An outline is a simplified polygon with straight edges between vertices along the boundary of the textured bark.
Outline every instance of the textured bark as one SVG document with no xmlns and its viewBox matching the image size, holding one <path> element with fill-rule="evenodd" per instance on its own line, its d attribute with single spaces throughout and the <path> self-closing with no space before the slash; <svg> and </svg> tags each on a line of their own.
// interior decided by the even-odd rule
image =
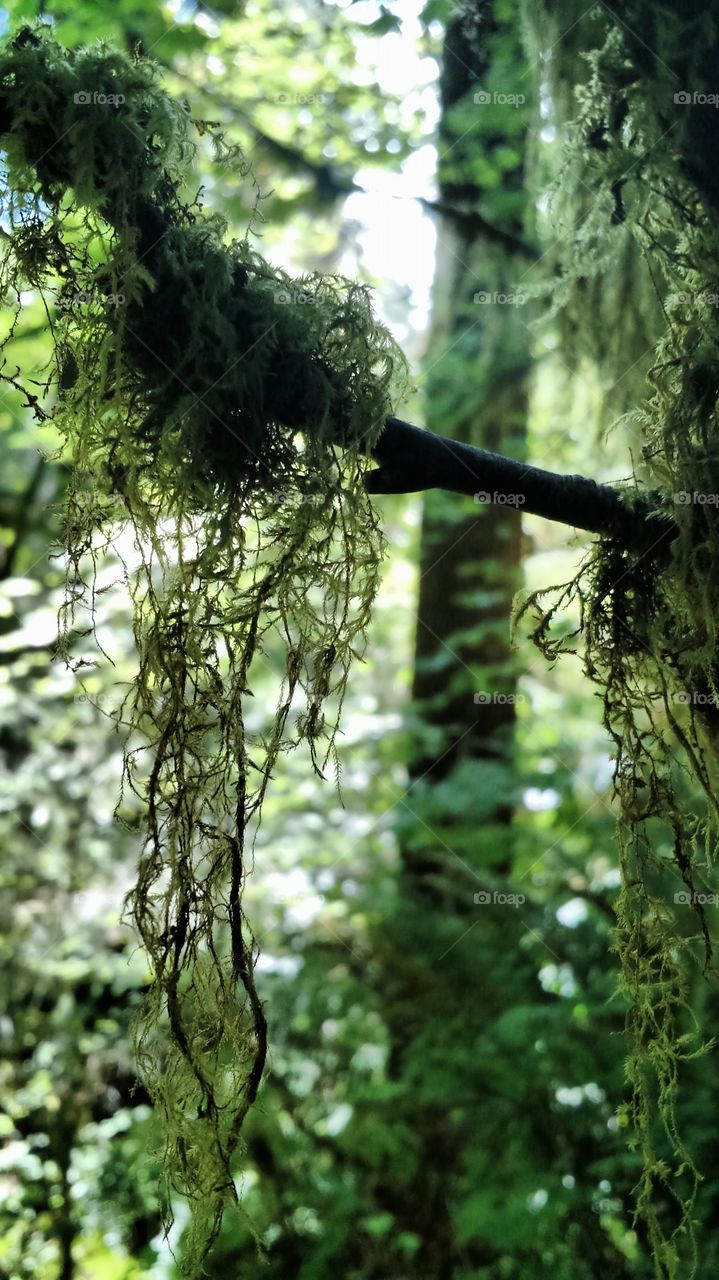
<svg viewBox="0 0 719 1280">
<path fill-rule="evenodd" d="M 613 488 L 583 476 L 551 472 L 512 459 L 498 453 L 417 428 L 399 419 L 390 418 L 372 454 L 380 466 L 367 477 L 367 489 L 374 494 L 415 492 L 436 489 L 472 496 L 482 505 L 506 506 L 597 534 L 615 538 L 628 547 L 642 549 L 671 540 L 678 532 L 671 518 L 657 511 L 655 495 L 628 496 Z"/>
</svg>

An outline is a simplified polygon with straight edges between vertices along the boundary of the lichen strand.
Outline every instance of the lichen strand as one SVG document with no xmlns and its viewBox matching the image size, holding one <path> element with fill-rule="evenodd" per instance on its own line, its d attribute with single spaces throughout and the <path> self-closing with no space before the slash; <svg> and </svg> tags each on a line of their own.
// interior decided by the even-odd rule
<svg viewBox="0 0 719 1280">
<path fill-rule="evenodd" d="M 2 186 L 2 290 L 9 307 L 4 349 L 18 331 L 22 291 L 40 290 L 50 315 L 55 355 L 43 389 L 25 392 L 38 417 L 50 413 L 66 438 L 75 465 L 66 507 L 67 595 L 62 617 L 63 647 L 72 662 L 77 638 L 95 626 L 96 569 L 108 551 L 120 559 L 133 605 L 139 671 L 120 716 L 128 731 L 124 778 L 148 814 L 147 837 L 128 907 L 150 959 L 152 986 L 134 1027 L 141 1072 L 164 1120 L 164 1204 L 169 1223 L 174 1191 L 187 1194 L 193 1214 L 182 1265 L 187 1276 L 199 1275 L 227 1202 L 235 1198 L 232 1159 L 262 1075 L 267 1043 L 265 1020 L 253 978 L 254 942 L 242 912 L 242 885 L 266 786 L 282 754 L 304 740 L 317 773 L 330 763 L 351 659 L 361 653 L 383 552 L 383 538 L 361 482 L 372 444 L 403 381 L 403 360 L 386 331 L 373 318 L 367 289 L 335 277 L 292 279 L 263 260 L 246 239 L 227 244 L 225 222 L 185 198 L 182 185 L 194 153 L 191 117 L 164 92 L 153 63 L 129 58 L 103 44 L 68 54 L 41 28 L 22 30 L 0 53 L 0 127 L 8 162 Z M 256 667 L 283 652 L 285 669 L 274 712 L 262 717 L 251 700 Z M 210 128 L 218 163 L 241 165 L 241 158 Z M 6 359 L 0 375 L 17 389 L 20 377 Z"/>
<path fill-rule="evenodd" d="M 692 986 L 716 975 L 706 894 L 717 891 L 719 680 L 717 621 L 719 617 L 719 452 L 717 428 L 719 381 L 719 309 L 716 305 L 716 264 L 719 251 L 719 217 L 710 189 L 701 190 L 688 172 L 687 155 L 700 175 L 708 168 L 698 151 L 702 138 L 712 148 L 714 123 L 704 136 L 685 105 L 675 106 L 677 88 L 703 88 L 697 68 L 716 61 L 716 36 L 704 16 L 695 25 L 682 13 L 634 3 L 618 25 L 601 14 L 601 40 L 588 60 L 589 78 L 579 87 L 568 163 L 594 191 L 593 211 L 574 225 L 562 242 L 559 305 L 574 308 L 574 297 L 620 280 L 629 228 L 649 267 L 662 317 L 644 396 L 632 416 L 631 429 L 642 434 L 641 482 L 664 496 L 656 504 L 675 519 L 679 535 L 636 556 L 609 540 L 596 544 L 575 581 L 544 602 L 540 593 L 523 603 L 517 614 L 536 612 L 535 639 L 550 657 L 583 641 L 586 670 L 602 689 L 605 722 L 616 747 L 615 785 L 620 807 L 621 886 L 615 939 L 627 1007 L 629 1104 L 627 1110 L 641 1162 L 635 1200 L 660 1280 L 678 1280 L 694 1274 L 697 1263 L 692 1214 L 702 1178 L 680 1135 L 681 1083 L 688 1078 L 688 1062 L 709 1048 L 693 1015 Z M 598 239 L 598 210 L 606 209 L 601 253 L 582 254 L 583 238 Z M 570 634 L 555 625 L 571 600 L 579 611 L 579 626 Z M 576 323 L 576 338 L 592 356 L 592 324 Z M 620 178 L 624 216 L 620 223 L 610 215 Z"/>
</svg>

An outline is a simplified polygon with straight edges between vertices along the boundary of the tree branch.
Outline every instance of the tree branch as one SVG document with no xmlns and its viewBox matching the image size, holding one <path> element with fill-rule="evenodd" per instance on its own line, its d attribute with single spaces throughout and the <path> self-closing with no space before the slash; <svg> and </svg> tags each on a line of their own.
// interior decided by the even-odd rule
<svg viewBox="0 0 719 1280">
<path fill-rule="evenodd" d="M 482 504 L 512 505 L 523 511 L 593 533 L 617 539 L 631 549 L 646 552 L 668 544 L 678 533 L 673 519 L 657 509 L 657 495 L 626 495 L 621 491 L 579 475 L 565 475 L 545 470 L 417 428 L 397 418 L 390 418 L 371 453 L 380 466 L 366 476 L 366 488 L 371 494 L 406 493 L 436 488 L 476 497 Z"/>
<path fill-rule="evenodd" d="M 540 256 L 538 249 L 520 237 L 490 222 L 475 209 L 463 209 L 443 200 L 430 200 L 418 196 L 419 203 L 427 210 L 439 214 L 456 225 L 460 232 L 468 236 L 478 238 L 482 236 L 513 254 L 518 254 L 532 261 L 538 261 Z"/>
<path fill-rule="evenodd" d="M 251 115 L 239 101 L 217 92 L 214 87 L 200 84 L 191 76 L 174 68 L 173 74 L 189 84 L 195 93 L 203 94 L 225 110 L 239 119 L 258 145 L 266 150 L 267 154 L 291 171 L 303 171 L 313 180 L 317 196 L 322 203 L 329 203 L 354 193 L 372 194 L 365 186 L 358 184 L 348 171 L 324 161 L 319 161 L 292 143 L 277 138 L 258 126 Z M 491 223 L 476 210 L 458 207 L 445 200 L 431 200 L 421 196 L 393 195 L 395 199 L 414 200 L 429 212 L 440 215 L 453 222 L 462 233 L 471 237 L 485 236 L 491 242 L 535 262 L 540 256 L 538 248 L 513 233 Z"/>
</svg>

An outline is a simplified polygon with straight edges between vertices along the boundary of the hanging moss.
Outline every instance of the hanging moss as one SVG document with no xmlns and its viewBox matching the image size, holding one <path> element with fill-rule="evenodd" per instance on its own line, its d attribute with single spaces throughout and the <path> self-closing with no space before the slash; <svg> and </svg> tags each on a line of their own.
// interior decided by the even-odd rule
<svg viewBox="0 0 719 1280">
<path fill-rule="evenodd" d="M 546 245 L 543 278 L 536 286 L 561 343 L 563 361 L 576 373 L 589 358 L 600 377 L 601 402 L 596 413 L 599 431 L 606 432 L 644 396 L 652 347 L 664 319 L 651 268 L 635 233 L 636 222 L 653 200 L 651 188 L 626 176 L 623 148 L 627 133 L 638 129 L 642 87 L 632 81 L 619 32 L 613 37 L 611 100 L 600 103 L 588 85 L 592 49 L 604 43 L 607 18 L 599 5 L 593 11 L 575 0 L 559 5 L 546 1 L 524 5 L 525 28 L 532 58 L 539 67 L 545 126 L 557 132 L 559 145 L 534 149 L 532 183 L 542 189 Z M 633 135 L 638 155 L 646 137 Z"/>
<path fill-rule="evenodd" d="M 318 774 L 334 757 L 334 742 L 351 660 L 361 652 L 383 552 L 383 539 L 361 483 L 368 456 L 404 377 L 402 356 L 373 316 L 367 289 L 335 277 L 293 279 L 261 258 L 246 239 L 228 243 L 224 220 L 185 198 L 183 185 L 195 153 L 195 127 L 185 108 L 164 92 L 157 67 L 102 44 L 68 53 L 42 28 L 24 29 L 0 52 L 0 125 L 7 162 L 2 184 L 2 291 L 11 308 L 9 343 L 16 329 L 23 289 L 41 289 L 50 318 L 56 356 L 43 393 L 25 392 L 39 417 L 49 413 L 67 440 L 74 466 L 66 507 L 67 595 L 62 618 L 63 648 L 72 663 L 75 638 L 95 627 L 95 569 L 108 549 L 122 558 L 132 606 L 139 667 L 121 716 L 132 731 L 125 759 L 124 784 L 142 798 L 148 831 L 128 909 L 148 954 L 152 986 L 134 1026 L 139 1068 L 164 1122 L 163 1204 L 169 1224 L 173 1191 L 188 1196 L 192 1214 L 183 1269 L 197 1276 L 229 1201 L 236 1199 L 231 1160 L 261 1079 L 267 1047 L 266 1021 L 253 978 L 254 942 L 241 908 L 248 835 L 281 754 L 304 740 Z M 262 729 L 245 727 L 255 659 L 284 646 L 284 678 L 276 709 Z M 207 125 L 199 127 L 214 143 L 217 162 L 244 171 L 241 156 Z M 0 377 L 20 386 L 7 362 Z"/>
<path fill-rule="evenodd" d="M 709 1030 L 696 1025 L 689 993 L 694 975 L 715 979 L 711 931 L 704 905 L 716 886 L 719 809 L 717 754 L 719 722 L 719 436 L 716 429 L 719 388 L 719 314 L 716 272 L 719 249 L 719 210 L 708 174 L 718 129 L 711 106 L 689 106 L 674 94 L 715 91 L 707 77 L 717 60 L 717 24 L 705 8 L 673 12 L 634 2 L 615 23 L 609 11 L 593 11 L 580 36 L 590 45 L 576 97 L 566 163 L 591 189 L 580 198 L 576 219 L 559 243 L 559 307 L 569 306 L 574 319 L 573 345 L 619 374 L 606 343 L 596 345 L 596 318 L 571 305 L 582 279 L 594 295 L 605 290 L 613 306 L 625 280 L 627 235 L 645 262 L 663 320 L 659 341 L 654 333 L 649 374 L 630 422 L 641 435 L 645 479 L 679 529 L 672 543 L 661 540 L 638 557 L 610 540 L 596 544 L 575 581 L 557 591 L 549 608 L 537 592 L 517 613 L 536 612 L 535 638 L 548 657 L 583 642 L 586 670 L 602 689 L 605 722 L 616 748 L 615 787 L 620 809 L 620 890 L 615 941 L 627 1005 L 629 1103 L 627 1110 L 642 1168 L 635 1201 L 649 1239 L 658 1278 L 680 1280 L 695 1273 L 694 1205 L 702 1177 L 680 1134 L 677 1101 L 687 1062 L 710 1049 Z M 563 637 L 553 623 L 572 599 L 580 605 L 579 631 Z M 613 213 L 619 183 L 624 217 L 619 225 Z M 598 252 L 578 255 L 579 246 L 595 244 Z M 635 322 L 619 310 L 618 327 Z"/>
</svg>

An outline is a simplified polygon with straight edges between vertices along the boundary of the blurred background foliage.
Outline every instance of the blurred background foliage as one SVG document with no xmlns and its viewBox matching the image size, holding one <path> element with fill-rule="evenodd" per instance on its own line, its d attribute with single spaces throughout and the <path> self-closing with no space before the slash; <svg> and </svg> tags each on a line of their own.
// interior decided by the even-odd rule
<svg viewBox="0 0 719 1280">
<path fill-rule="evenodd" d="M 596 700 L 570 657 L 553 670 L 524 641 L 508 646 L 509 601 L 522 579 L 532 588 L 567 579 L 581 552 L 581 538 L 535 519 L 435 496 L 379 499 L 391 548 L 367 661 L 355 670 L 343 719 L 341 792 L 315 778 L 302 758 L 287 757 L 269 793 L 246 902 L 262 950 L 257 968 L 270 1026 L 271 1062 L 236 1175 L 244 1213 L 227 1215 L 207 1275 L 275 1280 L 477 1280 L 649 1276 L 653 1270 L 630 1208 L 638 1161 L 623 1133 L 623 1018 L 611 949 L 612 901 L 617 885 L 610 755 Z M 584 363 L 567 368 L 556 331 L 530 304 L 489 305 L 479 295 L 528 291 L 551 226 L 541 187 L 560 166 L 561 142 L 538 67 L 522 50 L 516 6 L 497 0 L 483 29 L 458 24 L 446 0 L 415 1 L 233 0 L 7 0 L 0 13 L 3 31 L 42 16 L 70 46 L 106 37 L 157 59 L 196 117 L 220 121 L 252 162 L 253 180 L 215 171 L 202 150 L 197 165 L 207 204 L 222 210 L 240 235 L 251 221 L 261 251 L 290 269 L 344 271 L 376 286 L 378 306 L 412 359 L 417 390 L 404 415 L 440 431 L 601 479 L 627 474 L 632 442 L 621 426 L 605 441 L 599 434 L 611 389 Z M 155 1197 L 153 1120 L 128 1052 L 128 1026 L 148 973 L 121 913 L 138 852 L 137 816 L 124 801 L 116 822 L 123 739 L 113 718 L 134 668 L 128 600 L 110 592 L 101 630 L 106 659 L 79 684 L 53 656 L 64 569 L 55 557 L 66 468 L 48 459 L 53 433 L 4 393 L 0 408 L 0 960 L 0 1275 L 7 1280 L 168 1280 L 179 1275 L 185 1212 L 179 1202 L 170 1240 L 163 1239 Z M 715 1210 L 717 1122 L 708 1070 L 699 1067 L 684 1102 L 687 1137 L 707 1175 L 698 1212 L 709 1223 Z M 43 300 L 30 294 L 15 359 L 25 368 L 41 367 L 48 348 Z M 707 1237 L 700 1274 L 715 1275 L 718 1249 Z M 523 98 L 514 106 L 495 101 L 502 92 Z"/>
</svg>

